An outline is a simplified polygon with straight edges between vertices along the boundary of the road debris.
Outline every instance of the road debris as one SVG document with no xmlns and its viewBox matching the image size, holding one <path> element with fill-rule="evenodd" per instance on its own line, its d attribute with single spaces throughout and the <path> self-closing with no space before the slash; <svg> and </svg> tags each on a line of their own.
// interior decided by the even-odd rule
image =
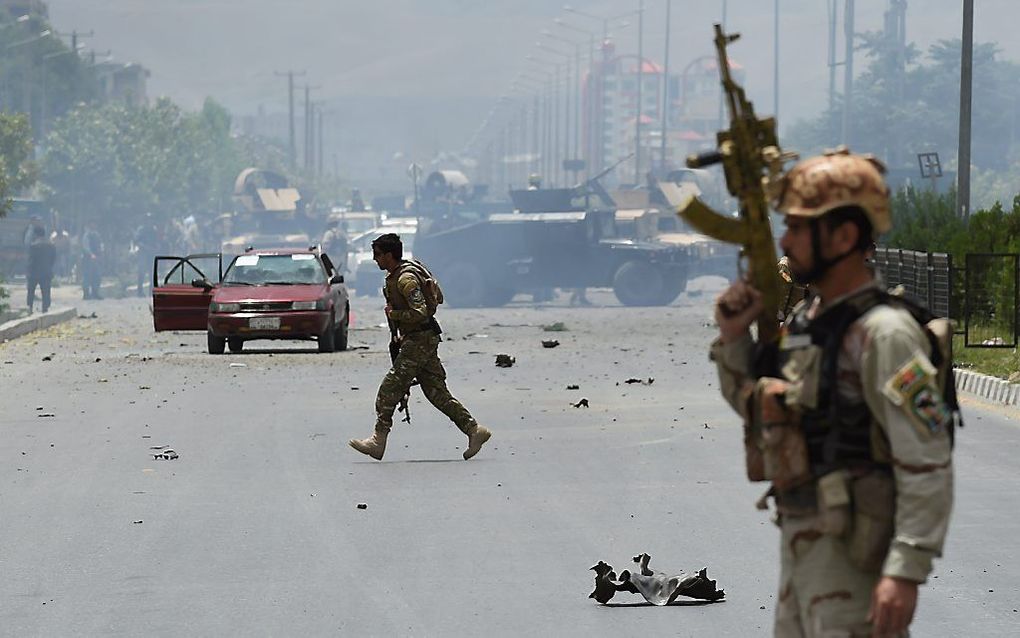
<svg viewBox="0 0 1020 638">
<path fill-rule="evenodd" d="M 363 510 L 367 509 L 367 503 L 358 503 L 357 505 L 357 509 Z"/>
<path fill-rule="evenodd" d="M 574 384 L 570 384 L 572 385 L 567 385 L 566 388 L 568 390 L 579 390 L 580 385 Z"/>
<path fill-rule="evenodd" d="M 550 332 L 563 332 L 569 330 L 563 322 L 556 322 L 551 324 L 541 326 L 543 331 Z"/>
<path fill-rule="evenodd" d="M 133 521 L 133 524 L 141 524 L 144 522 L 141 520 L 137 520 Z"/>
<path fill-rule="evenodd" d="M 43 357 L 42 356 L 42 361 L 45 362 L 52 361 L 53 355 L 51 354 L 52 355 L 47 355 Z"/>
<path fill-rule="evenodd" d="M 652 377 L 645 379 L 631 377 L 624 382 L 627 384 L 634 384 L 651 385 L 654 383 L 655 379 Z"/>
<path fill-rule="evenodd" d="M 557 340 L 542 340 L 542 346 L 546 348 L 554 348 L 560 345 L 560 342 Z"/>
<path fill-rule="evenodd" d="M 508 354 L 497 354 L 495 360 L 495 365 L 498 367 L 508 368 L 513 366 L 516 360 L 516 359 Z"/>
<path fill-rule="evenodd" d="M 161 451 L 153 453 L 154 460 L 174 460 L 179 458 L 178 453 L 166 446 L 152 447 L 151 449 L 158 449 L 162 448 Z"/>
<path fill-rule="evenodd" d="M 680 596 L 714 602 L 725 598 L 725 590 L 717 589 L 715 581 L 707 578 L 707 567 L 692 575 L 684 573 L 676 575 L 668 575 L 662 572 L 654 572 L 648 566 L 651 557 L 644 553 L 634 557 L 636 574 L 624 569 L 618 579 L 611 565 L 601 561 L 589 569 L 596 572 L 595 587 L 589 597 L 605 605 L 619 590 L 642 595 L 646 601 L 656 606 L 663 606 L 671 604 Z"/>
<path fill-rule="evenodd" d="M 589 403 L 587 398 L 582 398 L 576 403 L 572 403 L 571 405 L 576 408 L 584 407 L 585 408 L 590 408 Z"/>
<path fill-rule="evenodd" d="M 231 368 L 246 368 L 248 364 L 236 362 L 233 362 L 229 364 L 230 369 Z"/>
<path fill-rule="evenodd" d="M 36 415 L 38 416 L 36 417 L 43 418 L 51 418 L 56 416 L 55 413 L 40 413 Z"/>
</svg>

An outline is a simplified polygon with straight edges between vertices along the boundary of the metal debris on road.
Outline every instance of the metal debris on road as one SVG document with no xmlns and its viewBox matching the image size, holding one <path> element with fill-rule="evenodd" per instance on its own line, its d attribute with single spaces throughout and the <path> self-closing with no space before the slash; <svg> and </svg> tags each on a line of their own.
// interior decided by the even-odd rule
<svg viewBox="0 0 1020 638">
<path fill-rule="evenodd" d="M 55 417 L 55 413 L 40 413 L 36 415 L 40 418 Z"/>
<path fill-rule="evenodd" d="M 167 448 L 159 452 L 153 454 L 154 460 L 174 460 L 179 458 L 179 455 L 172 449 Z"/>
<path fill-rule="evenodd" d="M 367 504 L 365 503 L 358 503 L 357 505 L 357 509 L 363 510 L 367 509 Z"/>
<path fill-rule="evenodd" d="M 516 360 L 515 358 L 507 354 L 497 354 L 495 360 L 495 366 L 500 367 L 508 368 L 513 366 Z"/>
<path fill-rule="evenodd" d="M 42 357 L 42 361 L 47 362 L 52 360 L 53 355 L 49 355 Z"/>
<path fill-rule="evenodd" d="M 638 379 L 635 377 L 631 377 L 622 383 L 629 384 L 639 383 L 644 386 L 649 386 L 655 383 L 655 377 L 650 377 L 647 379 Z"/>
<path fill-rule="evenodd" d="M 656 606 L 663 606 L 671 604 L 680 596 L 713 602 L 721 600 L 726 596 L 724 590 L 718 589 L 715 581 L 707 578 L 707 567 L 692 575 L 684 573 L 673 575 L 653 571 L 648 567 L 650 556 L 644 553 L 632 558 L 636 566 L 636 574 L 624 569 L 617 578 L 611 565 L 601 561 L 589 569 L 596 572 L 595 587 L 589 597 L 604 605 L 615 596 L 616 591 L 624 591 L 642 595 L 647 602 Z"/>
<path fill-rule="evenodd" d="M 560 345 L 560 342 L 557 340 L 543 340 L 542 343 L 543 347 L 548 348 L 554 348 Z"/>
<path fill-rule="evenodd" d="M 569 390 L 579 390 L 579 385 L 573 384 L 569 385 L 567 385 L 566 389 Z"/>
<path fill-rule="evenodd" d="M 248 364 L 236 362 L 233 362 L 229 364 L 230 369 L 231 368 L 246 368 Z"/>
<path fill-rule="evenodd" d="M 590 408 L 589 403 L 587 398 L 582 398 L 576 403 L 571 404 L 573 407 L 578 408 L 584 407 L 585 408 Z"/>
<path fill-rule="evenodd" d="M 141 520 L 137 520 L 133 521 L 133 524 L 141 524 L 144 522 Z"/>
</svg>

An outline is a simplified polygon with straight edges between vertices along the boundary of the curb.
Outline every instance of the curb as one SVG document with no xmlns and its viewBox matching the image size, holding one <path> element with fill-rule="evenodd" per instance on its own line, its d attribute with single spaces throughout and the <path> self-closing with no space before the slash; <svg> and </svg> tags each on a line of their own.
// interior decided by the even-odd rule
<svg viewBox="0 0 1020 638">
<path fill-rule="evenodd" d="M 28 316 L 0 324 L 0 343 L 6 342 L 38 330 L 45 329 L 77 317 L 77 311 L 76 307 L 71 307 Z"/>
<path fill-rule="evenodd" d="M 1014 406 L 1020 405 L 1020 384 L 1015 384 L 999 378 L 959 368 L 954 369 L 957 391 L 982 398 L 1000 404 Z"/>
</svg>

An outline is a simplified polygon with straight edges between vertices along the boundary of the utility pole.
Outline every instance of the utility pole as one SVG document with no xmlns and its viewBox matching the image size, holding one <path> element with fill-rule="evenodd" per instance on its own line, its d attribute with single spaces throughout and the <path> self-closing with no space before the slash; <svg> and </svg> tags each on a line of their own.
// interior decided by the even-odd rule
<svg viewBox="0 0 1020 638">
<path fill-rule="evenodd" d="M 323 161 L 323 142 L 324 138 L 323 125 L 323 118 L 324 114 L 321 104 L 318 110 L 318 161 L 317 172 L 320 177 L 324 176 Z"/>
<path fill-rule="evenodd" d="M 838 64 L 836 61 L 836 37 L 838 17 L 838 0 L 826 0 L 827 4 L 829 24 L 828 55 L 829 78 L 828 97 L 829 113 L 832 114 L 835 108 L 836 74 L 836 68 Z"/>
<path fill-rule="evenodd" d="M 773 115 L 777 122 L 777 134 L 778 132 L 779 108 L 779 68 L 780 70 L 779 58 L 779 0 L 774 0 L 774 81 L 773 85 L 774 97 L 774 102 Z"/>
<path fill-rule="evenodd" d="M 306 170 L 314 168 L 314 155 L 312 155 L 312 148 L 314 144 L 313 132 L 314 126 L 312 119 L 312 107 L 310 99 L 310 91 L 321 87 L 306 84 L 304 87 L 304 110 L 305 114 L 304 119 L 304 167 Z"/>
<path fill-rule="evenodd" d="M 637 104 L 635 124 L 635 185 L 639 185 L 641 181 L 641 121 L 643 113 L 642 95 L 644 57 L 643 59 L 643 14 L 644 0 L 639 0 L 638 17 L 639 22 L 638 29 L 638 56 L 637 79 Z"/>
<path fill-rule="evenodd" d="M 844 103 L 842 125 L 842 144 L 849 146 L 852 141 L 853 89 L 854 28 L 854 8 L 855 0 L 846 0 L 845 7 L 845 42 L 846 46 L 844 76 Z"/>
<path fill-rule="evenodd" d="M 666 0 L 665 37 L 664 67 L 663 70 L 663 94 L 661 120 L 660 159 L 660 171 L 663 177 L 665 176 L 667 157 L 667 138 L 668 116 L 670 102 L 669 97 L 669 90 L 670 86 L 669 75 L 670 35 L 671 13 L 671 6 L 672 0 Z"/>
<path fill-rule="evenodd" d="M 970 198 L 971 131 L 973 44 L 973 28 L 974 6 L 973 0 L 964 0 L 963 7 L 962 45 L 961 60 L 961 81 L 959 119 L 958 178 L 957 203 L 958 214 L 966 220 L 969 220 Z"/>
<path fill-rule="evenodd" d="M 296 149 L 295 128 L 294 105 L 294 76 L 304 76 L 304 71 L 297 73 L 292 70 L 285 72 L 276 72 L 275 75 L 288 77 L 289 130 L 289 156 L 291 167 L 295 167 L 296 163 Z"/>
</svg>

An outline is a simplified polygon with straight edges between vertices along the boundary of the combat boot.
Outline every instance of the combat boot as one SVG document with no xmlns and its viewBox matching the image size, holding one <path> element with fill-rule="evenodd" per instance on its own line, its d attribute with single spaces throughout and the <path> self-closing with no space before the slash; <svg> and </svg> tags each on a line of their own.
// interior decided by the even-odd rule
<svg viewBox="0 0 1020 638">
<path fill-rule="evenodd" d="M 351 439 L 348 444 L 354 449 L 377 460 L 382 460 L 385 450 L 388 433 L 388 430 L 376 429 L 372 436 L 366 439 Z"/>
<path fill-rule="evenodd" d="M 480 425 L 475 424 L 466 431 L 468 438 L 468 445 L 463 454 L 464 460 L 469 460 L 479 452 L 481 448 L 490 438 L 492 434 L 490 430 Z"/>
</svg>

